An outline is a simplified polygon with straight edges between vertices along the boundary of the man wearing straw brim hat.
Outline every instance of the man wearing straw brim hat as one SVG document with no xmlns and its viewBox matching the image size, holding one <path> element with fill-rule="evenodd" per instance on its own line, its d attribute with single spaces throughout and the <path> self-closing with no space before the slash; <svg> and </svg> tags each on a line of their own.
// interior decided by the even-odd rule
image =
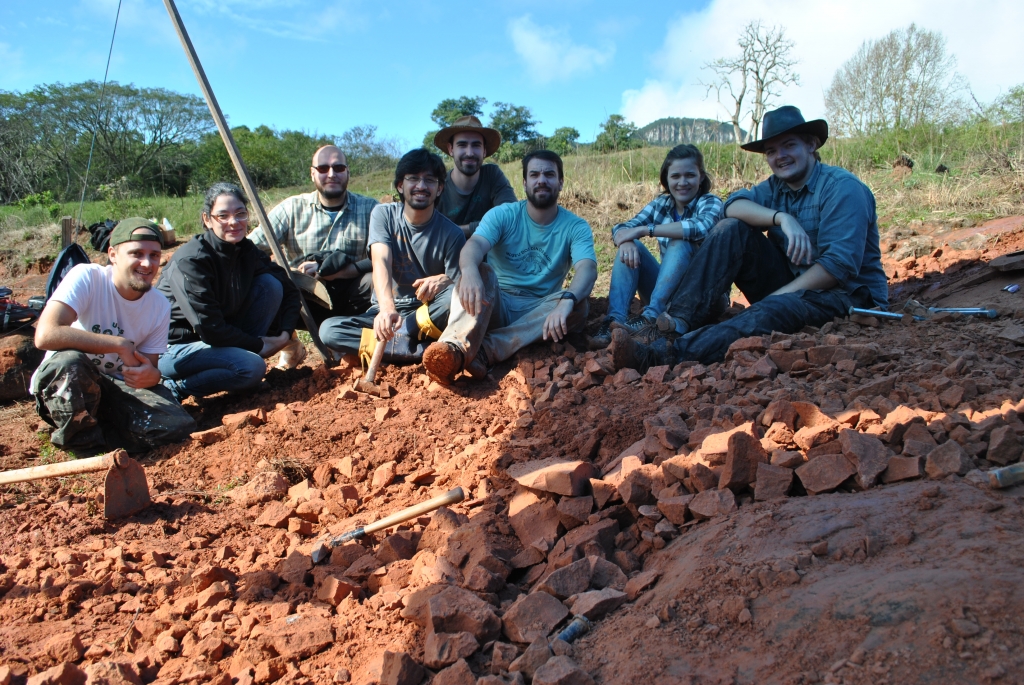
<svg viewBox="0 0 1024 685">
<path fill-rule="evenodd" d="M 434 137 L 434 146 L 450 155 L 455 167 L 448 173 L 438 209 L 443 214 L 460 226 L 467 238 L 472 235 L 486 212 L 495 206 L 516 201 L 516 196 L 506 177 L 496 164 L 484 164 L 484 159 L 494 154 L 501 145 L 501 134 L 496 129 L 484 127 L 478 118 L 470 115 L 459 118 L 451 125 L 440 130 Z"/>
<path fill-rule="evenodd" d="M 725 218 L 714 227 L 686 270 L 667 310 L 656 320 L 663 337 L 648 345 L 640 344 L 623 331 L 614 331 L 610 348 L 617 367 L 643 368 L 681 361 L 722 362 L 731 343 L 741 338 L 778 332 L 794 333 L 806 326 L 821 326 L 837 317 L 845 317 L 851 306 L 866 308 L 888 305 L 887 278 L 881 264 L 875 199 L 869 188 L 849 171 L 822 163 L 818 151 L 828 138 L 828 124 L 822 119 L 806 121 L 797 107 L 784 106 L 765 114 L 762 138 L 741 146 L 747 151 L 764 154 L 773 176 L 753 187 L 733 193 L 725 203 Z M 752 305 L 733 318 L 717 324 L 712 320 L 715 302 L 735 283 Z"/>
</svg>

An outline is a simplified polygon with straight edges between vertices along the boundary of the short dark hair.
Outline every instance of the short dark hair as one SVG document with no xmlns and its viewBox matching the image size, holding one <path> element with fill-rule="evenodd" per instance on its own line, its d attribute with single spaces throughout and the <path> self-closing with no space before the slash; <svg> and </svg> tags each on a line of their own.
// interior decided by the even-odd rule
<svg viewBox="0 0 1024 685">
<path fill-rule="evenodd" d="M 524 181 L 527 177 L 527 173 L 529 162 L 534 159 L 538 159 L 555 163 L 557 168 L 559 181 L 563 179 L 563 163 L 561 158 L 557 153 L 545 149 L 530 151 L 522 160 L 522 168 Z"/>
<path fill-rule="evenodd" d="M 703 155 L 697 147 L 691 144 L 682 144 L 672 148 L 667 154 L 660 171 L 660 182 L 665 193 L 669 194 L 668 179 L 668 172 L 671 165 L 675 160 L 694 159 L 702 178 L 698 189 L 699 197 L 711 191 L 712 182 L 705 168 Z"/>
<path fill-rule="evenodd" d="M 433 175 L 439 180 L 439 192 L 435 202 L 435 206 L 440 202 L 441 196 L 440 191 L 443 187 L 446 176 L 446 168 L 441 157 L 424 148 L 419 148 L 406 153 L 399 161 L 396 167 L 393 185 L 404 203 L 404 194 L 398 190 L 398 186 L 403 180 L 405 175 L 427 172 Z"/>
<path fill-rule="evenodd" d="M 210 216 L 217 198 L 222 195 L 230 195 L 234 197 L 247 207 L 249 203 L 249 201 L 244 192 L 237 186 L 231 183 L 223 182 L 219 182 L 212 185 L 206 192 L 204 199 L 202 213 Z M 205 226 L 200 216 L 200 227 Z"/>
</svg>

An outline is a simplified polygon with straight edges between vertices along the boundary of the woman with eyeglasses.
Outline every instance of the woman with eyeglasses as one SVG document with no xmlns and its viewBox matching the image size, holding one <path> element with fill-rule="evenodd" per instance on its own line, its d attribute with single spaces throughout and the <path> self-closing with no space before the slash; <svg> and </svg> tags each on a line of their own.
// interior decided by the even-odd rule
<svg viewBox="0 0 1024 685">
<path fill-rule="evenodd" d="M 249 230 L 247 199 L 236 185 L 218 182 L 207 191 L 201 216 L 205 231 L 193 238 L 175 252 L 164 269 L 157 287 L 170 301 L 172 306 L 168 350 L 160 359 L 158 366 L 165 384 L 179 400 L 189 396 L 202 397 L 222 391 L 250 390 L 260 384 L 267 371 L 265 359 L 298 341 L 291 338 L 299 318 L 300 295 L 282 268 L 275 264 L 246 237 Z"/>
</svg>

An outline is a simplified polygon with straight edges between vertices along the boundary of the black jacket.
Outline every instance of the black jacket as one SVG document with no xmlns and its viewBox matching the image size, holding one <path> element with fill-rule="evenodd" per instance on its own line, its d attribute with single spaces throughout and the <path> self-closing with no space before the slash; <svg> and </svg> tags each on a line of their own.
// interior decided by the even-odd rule
<svg viewBox="0 0 1024 685">
<path fill-rule="evenodd" d="M 157 287 L 170 301 L 172 306 L 168 344 L 178 344 L 201 341 L 213 347 L 237 347 L 259 354 L 263 345 L 261 338 L 247 333 L 230 323 L 241 311 L 255 277 L 269 273 L 281 282 L 285 293 L 272 329 L 291 332 L 296 328 L 300 311 L 300 294 L 282 268 L 274 263 L 247 238 L 236 244 L 221 241 L 210 229 L 193 238 L 175 252 L 164 269 Z"/>
</svg>

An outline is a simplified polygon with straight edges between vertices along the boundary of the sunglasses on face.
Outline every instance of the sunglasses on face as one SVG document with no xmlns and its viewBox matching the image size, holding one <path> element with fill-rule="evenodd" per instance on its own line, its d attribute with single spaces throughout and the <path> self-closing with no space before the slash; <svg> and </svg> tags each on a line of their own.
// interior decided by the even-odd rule
<svg viewBox="0 0 1024 685">
<path fill-rule="evenodd" d="M 348 165 L 337 163 L 330 165 L 325 164 L 312 167 L 317 170 L 320 174 L 327 174 L 331 169 L 337 174 L 341 174 L 348 170 Z"/>
</svg>

